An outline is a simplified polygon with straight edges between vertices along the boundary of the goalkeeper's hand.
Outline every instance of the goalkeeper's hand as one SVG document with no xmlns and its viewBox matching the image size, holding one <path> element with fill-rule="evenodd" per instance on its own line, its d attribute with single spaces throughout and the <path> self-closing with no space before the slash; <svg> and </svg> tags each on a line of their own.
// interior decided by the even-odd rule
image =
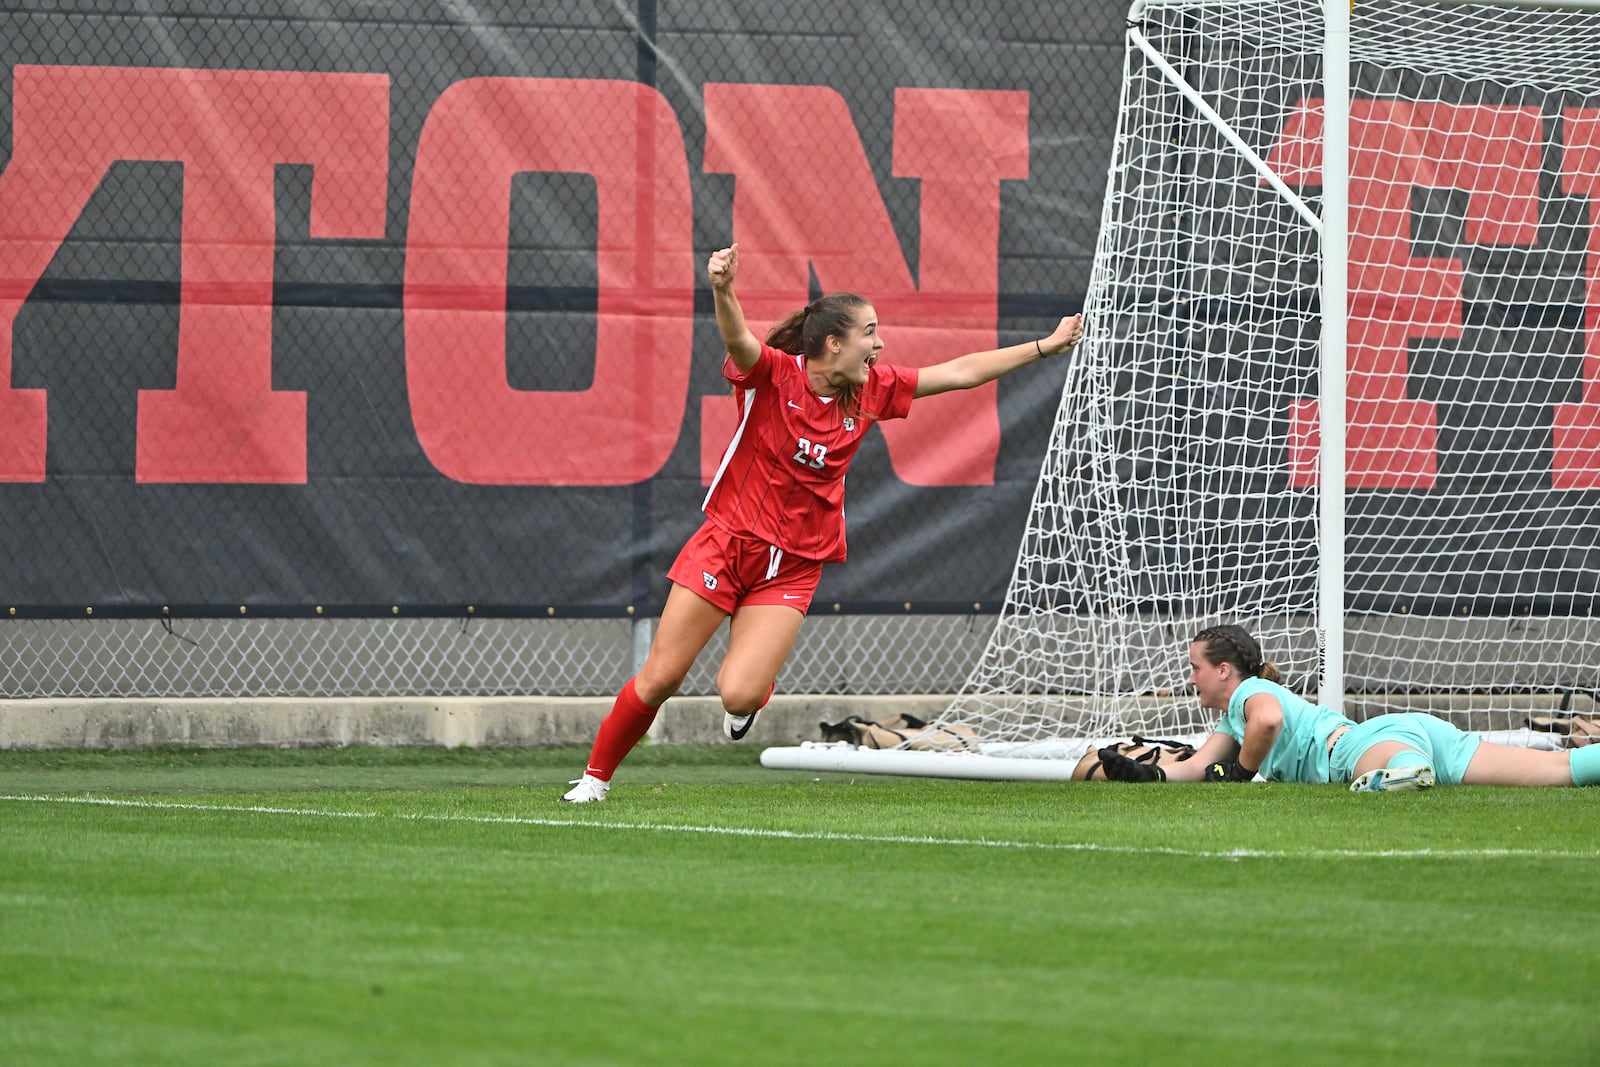
<svg viewBox="0 0 1600 1067">
<path fill-rule="evenodd" d="M 1107 779 L 1113 781 L 1140 782 L 1166 781 L 1166 773 L 1158 766 L 1139 762 L 1117 751 L 1113 745 L 1097 751 L 1097 755 L 1101 762 L 1102 769 Z"/>
<path fill-rule="evenodd" d="M 1257 772 L 1243 767 L 1237 762 L 1223 762 L 1219 761 L 1208 764 L 1204 770 L 1202 780 L 1206 782 L 1245 782 L 1252 781 L 1255 777 Z"/>
</svg>

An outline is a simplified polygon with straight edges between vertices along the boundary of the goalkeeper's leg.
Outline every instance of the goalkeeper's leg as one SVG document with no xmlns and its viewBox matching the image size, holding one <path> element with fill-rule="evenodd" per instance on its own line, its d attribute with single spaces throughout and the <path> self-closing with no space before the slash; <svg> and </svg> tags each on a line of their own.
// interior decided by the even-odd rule
<svg viewBox="0 0 1600 1067">
<path fill-rule="evenodd" d="M 1437 783 L 1458 784 L 1477 738 L 1433 716 L 1416 713 L 1390 713 L 1374 717 L 1356 727 L 1345 736 L 1355 747 L 1351 789 L 1357 792 L 1425 789 Z"/>
<path fill-rule="evenodd" d="M 1490 743 L 1435 716 L 1419 713 L 1382 714 L 1359 727 L 1382 739 L 1370 744 L 1357 758 L 1356 773 L 1383 771 L 1386 778 L 1391 769 L 1417 765 L 1419 755 L 1425 752 L 1439 783 L 1445 784 L 1520 786 L 1600 785 L 1600 752 L 1592 747 L 1568 751 L 1546 750 Z"/>
<path fill-rule="evenodd" d="M 1537 786 L 1600 785 L 1600 748 L 1593 746 L 1568 751 L 1534 749 L 1483 742 L 1467 768 L 1464 783 L 1472 784 Z"/>
<path fill-rule="evenodd" d="M 1424 752 L 1401 743 L 1385 743 L 1370 747 L 1357 762 L 1357 775 L 1350 788 L 1353 792 L 1418 790 L 1431 787 L 1437 781 L 1430 757 Z"/>
</svg>

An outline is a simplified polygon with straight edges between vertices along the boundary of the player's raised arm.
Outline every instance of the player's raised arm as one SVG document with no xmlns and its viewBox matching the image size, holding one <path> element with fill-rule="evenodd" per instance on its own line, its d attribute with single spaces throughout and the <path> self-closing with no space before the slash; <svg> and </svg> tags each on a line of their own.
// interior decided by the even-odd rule
<svg viewBox="0 0 1600 1067">
<path fill-rule="evenodd" d="M 994 380 L 1019 367 L 1065 351 L 1079 343 L 1083 335 L 1082 315 L 1062 318 L 1055 329 L 1048 337 L 1000 349 L 967 354 L 920 370 L 915 396 L 922 397 L 955 390 L 970 389 Z"/>
<path fill-rule="evenodd" d="M 707 269 L 714 296 L 716 319 L 729 355 L 740 371 L 747 371 L 756 364 L 760 352 L 760 340 L 750 331 L 741 307 L 734 292 L 734 280 L 738 263 L 738 246 L 735 244 L 712 253 L 708 260 Z"/>
</svg>

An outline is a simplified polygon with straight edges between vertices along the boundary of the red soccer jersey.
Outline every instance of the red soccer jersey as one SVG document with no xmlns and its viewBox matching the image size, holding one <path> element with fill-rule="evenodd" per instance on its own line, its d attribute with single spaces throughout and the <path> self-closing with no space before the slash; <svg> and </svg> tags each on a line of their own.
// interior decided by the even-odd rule
<svg viewBox="0 0 1600 1067">
<path fill-rule="evenodd" d="M 918 380 L 918 369 L 875 364 L 860 394 L 857 414 L 843 414 L 835 400 L 818 396 L 812 390 L 803 358 L 762 344 L 759 358 L 749 372 L 741 374 L 730 358 L 724 362 L 723 376 L 735 386 L 739 423 L 702 506 L 708 517 L 732 532 L 752 536 L 800 557 L 827 562 L 841 561 L 847 557 L 843 500 L 845 473 L 872 421 L 905 417 L 909 412 Z"/>
</svg>

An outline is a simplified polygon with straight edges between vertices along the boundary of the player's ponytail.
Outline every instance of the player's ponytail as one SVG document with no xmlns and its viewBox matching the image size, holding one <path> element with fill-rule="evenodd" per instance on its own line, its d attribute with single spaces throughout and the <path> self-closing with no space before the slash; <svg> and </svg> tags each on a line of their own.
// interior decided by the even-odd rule
<svg viewBox="0 0 1600 1067">
<path fill-rule="evenodd" d="M 792 354 L 802 354 L 804 350 L 804 327 L 812 308 L 808 304 L 806 307 L 795 311 L 774 325 L 768 332 L 765 343 L 774 348 Z"/>
<path fill-rule="evenodd" d="M 826 295 L 787 316 L 771 327 L 766 338 L 766 344 L 781 351 L 811 357 L 821 354 L 828 335 L 844 337 L 854 323 L 856 310 L 871 305 L 862 297 L 852 293 L 841 292 Z"/>
</svg>

